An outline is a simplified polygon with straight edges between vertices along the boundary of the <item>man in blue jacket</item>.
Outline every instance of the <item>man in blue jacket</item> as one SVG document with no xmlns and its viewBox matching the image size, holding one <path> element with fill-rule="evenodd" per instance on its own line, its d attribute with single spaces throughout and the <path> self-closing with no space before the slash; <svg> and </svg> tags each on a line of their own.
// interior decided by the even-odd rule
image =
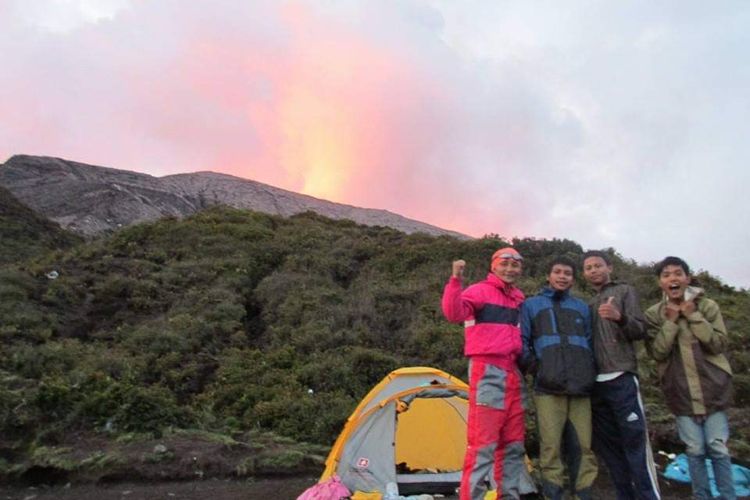
<svg viewBox="0 0 750 500">
<path fill-rule="evenodd" d="M 596 373 L 592 348 L 590 310 L 586 303 L 570 295 L 569 291 L 575 280 L 575 263 L 566 257 L 557 257 L 550 264 L 547 277 L 548 285 L 537 295 L 525 301 L 521 311 L 521 324 L 523 351 L 520 364 L 523 369 L 534 374 L 534 395 L 540 444 L 540 467 L 542 475 L 542 488 L 545 499 L 562 500 L 564 493 L 564 469 L 561 454 L 561 444 L 565 432 L 565 460 L 569 467 L 571 491 L 581 500 L 591 499 L 591 486 L 597 474 L 597 464 L 591 449 L 591 408 L 589 396 L 593 387 Z"/>
</svg>

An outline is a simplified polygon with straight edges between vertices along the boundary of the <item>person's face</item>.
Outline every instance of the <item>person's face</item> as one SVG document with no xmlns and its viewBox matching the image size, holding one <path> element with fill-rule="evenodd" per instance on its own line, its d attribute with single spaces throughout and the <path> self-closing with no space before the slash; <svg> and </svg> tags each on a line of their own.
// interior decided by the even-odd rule
<svg viewBox="0 0 750 500">
<path fill-rule="evenodd" d="M 681 266 L 677 265 L 667 265 L 662 270 L 659 276 L 659 285 L 669 300 L 677 302 L 683 301 L 685 290 L 689 285 L 690 281 L 690 276 L 685 272 Z"/>
<path fill-rule="evenodd" d="M 603 258 L 598 256 L 593 256 L 585 259 L 583 265 L 583 274 L 585 279 L 594 287 L 600 287 L 606 284 L 610 281 L 610 275 L 612 271 L 612 266 L 607 264 Z"/>
<path fill-rule="evenodd" d="M 569 289 L 573 285 L 574 279 L 574 273 L 572 267 L 562 264 L 555 264 L 550 271 L 547 280 L 551 288 L 557 291 L 564 291 Z"/>
<path fill-rule="evenodd" d="M 520 276 L 522 272 L 522 264 L 520 260 L 509 259 L 501 259 L 493 272 L 498 277 L 508 284 L 513 284 Z"/>
</svg>

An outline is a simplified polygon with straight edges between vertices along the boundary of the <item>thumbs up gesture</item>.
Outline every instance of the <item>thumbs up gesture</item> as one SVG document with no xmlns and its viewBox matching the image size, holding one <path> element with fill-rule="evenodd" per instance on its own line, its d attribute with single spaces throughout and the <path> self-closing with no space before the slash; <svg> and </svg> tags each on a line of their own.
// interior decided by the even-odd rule
<svg viewBox="0 0 750 500">
<path fill-rule="evenodd" d="M 599 306 L 598 311 L 599 316 L 603 319 L 615 321 L 619 321 L 621 318 L 621 313 L 617 307 L 613 304 L 614 297 L 610 296 L 606 301 Z"/>
</svg>

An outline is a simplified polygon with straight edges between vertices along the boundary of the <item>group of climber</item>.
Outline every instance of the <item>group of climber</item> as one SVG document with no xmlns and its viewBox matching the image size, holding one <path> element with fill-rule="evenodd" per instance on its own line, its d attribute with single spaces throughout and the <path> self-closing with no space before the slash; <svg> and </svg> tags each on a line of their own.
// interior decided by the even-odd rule
<svg viewBox="0 0 750 500">
<path fill-rule="evenodd" d="M 579 500 L 591 499 L 599 461 L 606 466 L 618 499 L 659 500 L 660 494 L 639 383 L 636 344 L 642 340 L 656 363 L 667 406 L 675 414 L 678 433 L 686 448 L 694 498 L 711 499 L 706 460 L 712 464 L 717 487 L 722 499 L 735 500 L 727 442 L 729 431 L 726 411 L 730 403 L 732 372 L 724 353 L 727 348 L 727 333 L 718 305 L 692 284 L 689 264 L 677 257 L 668 257 L 653 267 L 664 298 L 642 313 L 635 288 L 614 278 L 611 256 L 604 251 L 586 251 L 580 262 L 583 276 L 594 292 L 588 303 L 570 294 L 580 264 L 565 256 L 552 259 L 547 268 L 546 287 L 528 300 L 517 286 L 525 261 L 517 249 L 508 246 L 493 253 L 487 278 L 464 289 L 461 285 L 466 262 L 456 259 L 443 293 L 442 310 L 448 321 L 465 324 L 465 354 L 469 361 L 469 409 L 466 453 L 460 491 L 460 500 L 484 499 L 488 482 L 496 489 L 498 498 L 521 498 L 518 488 L 525 457 L 526 375 L 533 379 L 532 390 L 540 449 L 541 492 L 547 499 L 563 499 L 566 487 Z"/>
</svg>

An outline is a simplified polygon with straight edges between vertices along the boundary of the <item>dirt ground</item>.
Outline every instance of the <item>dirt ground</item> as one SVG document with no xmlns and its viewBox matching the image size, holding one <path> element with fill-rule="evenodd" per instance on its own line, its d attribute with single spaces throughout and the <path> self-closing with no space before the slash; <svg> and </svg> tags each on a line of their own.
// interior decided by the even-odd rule
<svg viewBox="0 0 750 500">
<path fill-rule="evenodd" d="M 178 433 L 157 439 L 127 442 L 112 441 L 98 435 L 72 435 L 70 442 L 61 444 L 59 448 L 70 451 L 51 457 L 81 464 L 91 457 L 118 457 L 118 461 L 104 462 L 99 469 L 73 469 L 75 473 L 42 467 L 31 468 L 13 484 L 0 483 L 0 500 L 149 500 L 153 499 L 218 500 L 294 500 L 307 488 L 316 482 L 321 469 L 320 461 L 311 460 L 281 468 L 277 465 L 271 467 L 263 463 L 276 463 L 272 460 L 262 461 L 263 457 L 281 456 L 281 445 L 258 436 L 248 436 L 240 442 L 230 443 L 201 434 Z M 661 480 L 662 499 L 667 500 L 690 498 L 690 486 Z M 600 474 L 594 486 L 594 498 L 598 500 L 615 500 L 608 475 L 601 467 Z M 663 454 L 657 454 L 655 458 L 660 471 L 667 464 Z M 250 463 L 252 471 L 242 475 L 238 473 L 246 463 Z M 660 442 L 658 449 L 668 449 L 670 443 Z M 666 425 L 661 435 L 668 436 L 671 431 Z M 167 451 L 157 452 L 157 447 Z M 258 477 L 247 479 L 250 474 Z"/>
<path fill-rule="evenodd" d="M 118 483 L 98 485 L 71 485 L 48 487 L 42 486 L 30 488 L 0 486 L 0 500 L 167 500 L 293 500 L 308 487 L 317 481 L 317 477 L 301 477 L 251 480 L 247 481 L 211 479 L 200 481 L 145 483 Z M 690 497 L 689 485 L 662 483 L 662 500 L 678 500 Z M 609 487 L 608 478 L 602 476 L 595 485 L 594 497 L 598 500 L 615 500 L 615 496 Z"/>
</svg>

